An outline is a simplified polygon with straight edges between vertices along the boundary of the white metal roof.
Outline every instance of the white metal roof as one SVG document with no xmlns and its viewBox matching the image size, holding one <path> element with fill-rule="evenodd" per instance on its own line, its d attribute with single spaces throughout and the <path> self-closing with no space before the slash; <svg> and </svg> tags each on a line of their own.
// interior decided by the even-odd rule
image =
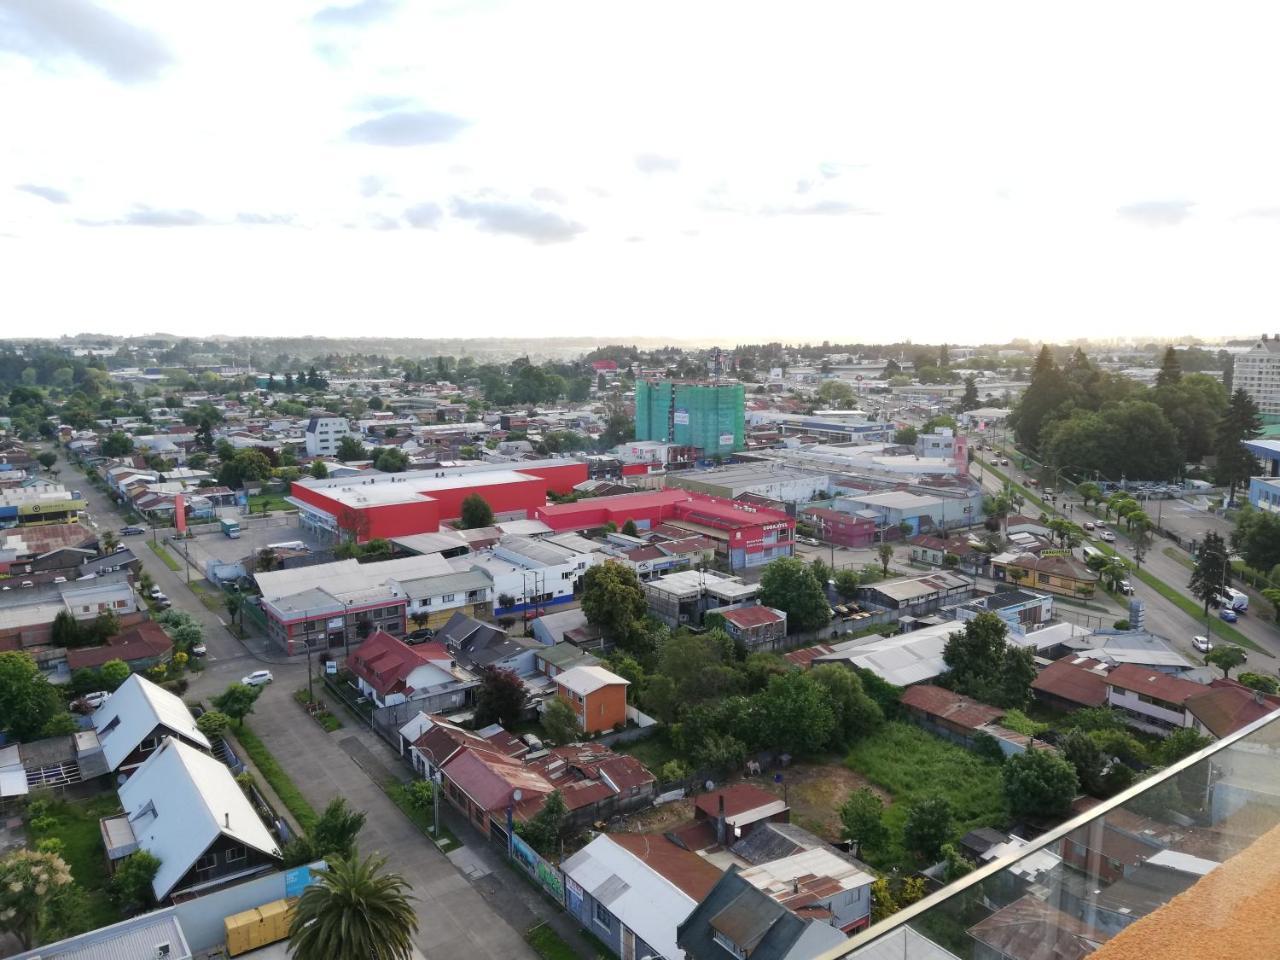
<svg viewBox="0 0 1280 960">
<path fill-rule="evenodd" d="M 174 738 L 168 738 L 119 789 L 120 800 L 141 848 L 150 851 L 162 861 L 152 885 L 157 900 L 163 900 L 221 833 L 266 854 L 280 856 L 276 843 L 224 763 Z"/>
<path fill-rule="evenodd" d="M 586 696 L 606 686 L 617 684 L 629 685 L 629 681 L 599 666 L 578 666 L 555 676 L 556 682 L 572 692 Z"/>
<path fill-rule="evenodd" d="M 137 674 L 132 674 L 95 712 L 92 719 L 109 769 L 115 771 L 128 755 L 159 725 L 207 749 L 212 745 L 199 729 L 190 711 L 179 697 Z"/>
<path fill-rule="evenodd" d="M 695 901 L 664 877 L 605 835 L 600 835 L 563 863 L 564 873 L 600 902 L 641 939 L 665 958 L 676 958 L 682 955 L 675 941 L 677 927 L 696 906 Z"/>
</svg>

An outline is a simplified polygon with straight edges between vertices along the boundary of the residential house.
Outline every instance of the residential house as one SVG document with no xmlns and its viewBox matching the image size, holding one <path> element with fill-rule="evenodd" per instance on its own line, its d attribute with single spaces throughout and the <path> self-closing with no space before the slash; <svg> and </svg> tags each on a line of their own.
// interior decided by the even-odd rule
<svg viewBox="0 0 1280 960">
<path fill-rule="evenodd" d="M 565 880 L 565 910 L 621 959 L 649 957 L 679 960 L 684 956 L 676 943 L 676 928 L 712 890 L 722 874 L 712 863 L 657 834 L 601 834 L 562 863 Z"/>
<path fill-rule="evenodd" d="M 157 857 L 161 864 L 151 884 L 156 901 L 199 894 L 277 868 L 281 862 L 281 849 L 225 764 L 173 737 L 167 737 L 118 791 L 124 814 L 102 820 L 103 839 L 110 859 L 117 861 L 140 849 Z"/>
<path fill-rule="evenodd" d="M 724 607 L 745 605 L 755 601 L 760 585 L 746 583 L 735 577 L 729 577 L 709 571 L 686 570 L 660 577 L 643 584 L 646 596 L 648 612 L 674 629 L 684 626 L 700 626 L 706 612 Z"/>
<path fill-rule="evenodd" d="M 1196 726 L 1195 717 L 1187 710 L 1187 700 L 1206 691 L 1205 685 L 1125 663 L 1109 671 L 1106 678 L 1108 690 L 1108 705 L 1122 713 L 1130 725 L 1147 732 L 1164 736 L 1176 729 Z"/>
<path fill-rule="evenodd" d="M 1110 666 L 1102 662 L 1085 656 L 1070 656 L 1051 663 L 1037 674 L 1031 685 L 1034 696 L 1046 705 L 1059 710 L 1070 711 L 1084 707 L 1100 707 L 1108 702 L 1107 676 Z"/>
<path fill-rule="evenodd" d="M 939 567 L 947 566 L 946 560 L 949 555 L 958 558 L 951 563 L 958 565 L 958 561 L 972 552 L 968 539 L 963 537 L 946 537 L 929 534 L 921 534 L 909 539 L 907 543 L 911 561 Z"/>
<path fill-rule="evenodd" d="M 422 777 L 440 783 L 440 768 L 460 750 L 469 747 L 492 751 L 520 760 L 528 753 L 528 747 L 497 724 L 474 732 L 439 717 L 420 713 L 401 729 L 401 752 L 408 757 L 413 767 Z"/>
<path fill-rule="evenodd" d="M 626 690 L 630 682 L 600 666 L 578 666 L 558 674 L 554 678 L 557 695 L 573 709 L 580 729 L 587 735 L 604 732 L 626 724 Z"/>
<path fill-rule="evenodd" d="M 1004 589 L 991 594 L 977 597 L 956 609 L 956 618 L 962 622 L 973 619 L 983 613 L 994 613 L 1011 628 L 1025 632 L 1052 622 L 1054 614 L 1054 601 L 1050 594 L 1016 589 Z"/>
<path fill-rule="evenodd" d="M 1194 720 L 1194 728 L 1203 734 L 1216 738 L 1224 738 L 1280 708 L 1280 697 L 1264 694 L 1229 679 L 1215 678 L 1206 690 L 1187 699 L 1184 705 Z"/>
<path fill-rule="evenodd" d="M 194 718 L 182 699 L 138 674 L 131 674 L 92 715 L 92 729 L 76 736 L 77 759 L 82 767 L 127 776 L 137 769 L 159 748 L 166 737 L 173 737 L 206 751 L 212 748 L 210 742 L 197 726 Z"/>
<path fill-rule="evenodd" d="M 967 931 L 974 941 L 973 960 L 1038 960 L 1050 955 L 1055 960 L 1082 960 L 1110 937 L 1106 934 L 1033 895 L 1027 895 L 999 910 L 970 927 Z"/>
<path fill-rule="evenodd" d="M 1064 596 L 1088 598 L 1094 595 L 1099 578 L 1098 574 L 1083 563 L 1070 556 L 1044 553 L 1040 555 L 1004 553 L 992 558 L 991 565 L 993 579 L 1003 580 Z"/>
<path fill-rule="evenodd" d="M 946 571 L 938 571 L 928 575 L 894 579 L 859 588 L 858 599 L 860 603 L 868 603 L 902 615 L 920 616 L 937 611 L 943 607 L 957 605 L 972 598 L 975 588 L 974 580 Z"/>
<path fill-rule="evenodd" d="M 471 616 L 488 614 L 492 609 L 494 594 L 493 580 L 483 569 L 473 569 L 467 571 L 396 581 L 407 600 L 406 617 L 415 629 L 440 629 L 456 612 Z"/>
<path fill-rule="evenodd" d="M 477 671 L 489 668 L 510 670 L 520 676 L 528 676 L 534 672 L 534 660 L 540 646 L 534 642 L 508 636 L 501 628 L 478 620 L 461 613 L 455 613 L 437 633 L 435 639 L 444 644 L 458 662 L 467 669 Z"/>
<path fill-rule="evenodd" d="M 476 676 L 458 666 L 444 644 L 436 642 L 411 646 L 385 631 L 376 631 L 348 656 L 347 667 L 355 674 L 360 691 L 380 708 L 410 703 L 429 713 L 457 710 L 465 704 L 470 690 L 480 682 Z"/>
<path fill-rule="evenodd" d="M 742 643 L 749 652 L 774 650 L 785 644 L 787 633 L 787 614 L 779 609 L 758 605 L 717 610 L 717 614 L 723 618 L 725 630 L 734 641 Z"/>
<path fill-rule="evenodd" d="M 1032 738 L 1005 727 L 1000 723 L 1006 711 L 944 688 L 929 684 L 916 684 L 903 691 L 900 700 L 905 711 L 916 723 L 935 734 L 969 748 L 973 747 L 980 733 L 994 738 L 1005 756 L 1026 752 L 1032 745 Z"/>
<path fill-rule="evenodd" d="M 596 657 L 571 642 L 561 641 L 552 646 L 535 651 L 535 668 L 537 672 L 551 678 L 579 666 L 596 666 L 602 662 Z"/>
<path fill-rule="evenodd" d="M 743 782 L 729 785 L 711 792 L 699 794 L 695 799 L 694 810 L 695 822 L 705 823 L 713 829 L 718 843 L 726 847 L 746 836 L 759 826 L 771 822 L 787 823 L 790 819 L 790 808 L 783 799 L 755 785 Z"/>
<path fill-rule="evenodd" d="M 155 664 L 168 661 L 173 651 L 173 645 L 169 636 L 159 624 L 153 621 L 144 621 L 134 626 L 123 630 L 100 645 L 67 649 L 66 657 L 67 665 L 70 670 L 99 668 L 108 661 L 117 659 L 125 662 L 134 672 L 140 672 Z"/>
<path fill-rule="evenodd" d="M 799 916 L 743 878 L 739 868 L 734 864 L 723 874 L 712 889 L 677 927 L 677 944 L 687 960 L 725 960 L 726 955 L 739 960 L 812 960 L 839 947 L 846 939 L 842 933 L 821 919 Z"/>
<path fill-rule="evenodd" d="M 9 960 L 96 960 L 100 958 L 119 958 L 123 960 L 152 960 L 160 949 L 166 950 L 165 960 L 193 960 L 194 956 L 174 906 L 140 914 L 125 920 L 13 955 Z"/>
</svg>

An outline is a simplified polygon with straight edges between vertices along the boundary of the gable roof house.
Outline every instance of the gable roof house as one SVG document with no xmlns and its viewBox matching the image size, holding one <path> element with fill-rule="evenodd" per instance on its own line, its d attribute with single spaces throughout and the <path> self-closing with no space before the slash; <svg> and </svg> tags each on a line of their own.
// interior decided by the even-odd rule
<svg viewBox="0 0 1280 960">
<path fill-rule="evenodd" d="M 77 759 L 85 777 L 113 771 L 127 776 L 143 765 L 149 755 L 159 749 L 165 737 L 175 737 L 194 747 L 207 751 L 212 748 L 210 742 L 199 729 L 190 711 L 179 697 L 137 674 L 133 674 L 92 714 L 93 729 L 76 736 Z"/>
<path fill-rule="evenodd" d="M 626 721 L 626 690 L 630 682 L 599 665 L 580 665 L 554 676 L 558 697 L 568 704 L 574 712 L 579 728 L 588 734 L 610 730 Z"/>
<path fill-rule="evenodd" d="M 790 809 L 784 800 L 761 788 L 748 783 L 736 783 L 712 792 L 698 795 L 695 801 L 694 820 L 708 822 L 715 830 L 717 843 L 726 846 L 748 835 L 758 826 L 771 821 L 789 823 Z"/>
<path fill-rule="evenodd" d="M 720 871 L 708 861 L 656 835 L 634 834 L 601 834 L 565 861 L 562 867 L 566 880 L 566 910 L 586 929 L 609 945 L 618 956 L 652 957 L 680 960 L 682 953 L 676 943 L 676 928 L 714 887 L 720 877 Z"/>
<path fill-rule="evenodd" d="M 471 731 L 439 717 L 420 714 L 400 731 L 403 736 L 411 726 L 415 735 L 408 745 L 408 756 L 413 767 L 421 775 L 436 782 L 440 782 L 440 767 L 466 746 L 489 750 L 521 760 L 528 751 L 527 747 L 497 724 L 480 731 Z"/>
<path fill-rule="evenodd" d="M 386 631 L 375 631 L 349 656 L 348 667 L 356 675 L 358 688 L 381 709 L 411 702 L 430 713 L 456 709 L 464 705 L 468 691 L 480 682 L 475 675 L 459 667 L 443 644 L 438 642 L 411 646 Z"/>
<path fill-rule="evenodd" d="M 527 676 L 535 672 L 535 653 L 542 645 L 510 637 L 500 628 L 461 613 L 455 613 L 437 633 L 435 639 L 445 645 L 457 662 L 470 670 L 482 670 L 490 667 L 510 670 L 520 676 Z"/>
<path fill-rule="evenodd" d="M 123 814 L 102 821 L 103 836 L 110 858 L 120 859 L 137 850 L 147 850 L 161 861 L 152 885 L 157 902 L 179 893 L 200 893 L 275 868 L 281 860 L 281 850 L 225 764 L 173 737 L 166 737 L 162 743 L 119 790 Z"/>
</svg>

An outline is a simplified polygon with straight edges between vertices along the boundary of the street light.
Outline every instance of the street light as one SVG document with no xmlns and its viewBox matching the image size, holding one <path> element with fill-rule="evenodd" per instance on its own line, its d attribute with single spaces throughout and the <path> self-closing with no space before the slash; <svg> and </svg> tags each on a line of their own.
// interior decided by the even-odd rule
<svg viewBox="0 0 1280 960">
<path fill-rule="evenodd" d="M 513 818 L 514 808 L 522 799 L 523 796 L 521 788 L 517 788 L 512 791 L 511 802 L 507 807 L 508 858 L 513 860 L 514 832 L 514 823 Z"/>
</svg>

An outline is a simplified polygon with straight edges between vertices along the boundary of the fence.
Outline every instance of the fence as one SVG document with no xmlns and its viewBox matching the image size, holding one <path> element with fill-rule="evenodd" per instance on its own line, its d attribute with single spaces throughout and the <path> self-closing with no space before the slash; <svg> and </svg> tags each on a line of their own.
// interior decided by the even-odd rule
<svg viewBox="0 0 1280 960">
<path fill-rule="evenodd" d="M 556 901 L 557 905 L 563 907 L 565 900 L 563 875 L 559 867 L 546 860 L 528 845 L 518 834 L 513 832 L 510 846 L 513 862 L 519 866 L 550 896 Z"/>
</svg>

